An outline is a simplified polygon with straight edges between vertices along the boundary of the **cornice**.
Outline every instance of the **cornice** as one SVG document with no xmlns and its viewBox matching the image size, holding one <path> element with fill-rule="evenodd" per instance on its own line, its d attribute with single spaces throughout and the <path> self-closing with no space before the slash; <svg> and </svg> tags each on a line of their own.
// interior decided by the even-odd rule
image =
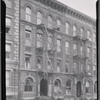
<svg viewBox="0 0 100 100">
<path fill-rule="evenodd" d="M 96 20 L 88 16 L 87 15 L 80 12 L 72 8 L 67 6 L 68 5 L 65 5 L 62 3 L 56 0 L 36 0 L 34 1 L 39 2 L 54 9 L 62 13 L 64 13 L 72 17 L 84 22 L 92 25 L 95 27 L 96 27 Z"/>
<path fill-rule="evenodd" d="M 96 20 L 88 16 L 87 15 L 80 12 L 67 6 L 66 14 L 73 17 L 77 19 L 85 22 L 94 26 L 95 28 L 96 26 Z"/>
<path fill-rule="evenodd" d="M 65 13 L 67 9 L 67 6 L 55 0 L 34 0 L 41 3 L 54 9 L 59 11 L 60 12 Z"/>
</svg>

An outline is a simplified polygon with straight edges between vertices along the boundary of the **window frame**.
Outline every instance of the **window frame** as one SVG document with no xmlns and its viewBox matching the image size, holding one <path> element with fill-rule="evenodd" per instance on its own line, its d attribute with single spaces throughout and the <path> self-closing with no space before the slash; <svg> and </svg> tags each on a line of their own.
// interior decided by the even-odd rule
<svg viewBox="0 0 100 100">
<path fill-rule="evenodd" d="M 61 52 L 61 39 L 57 38 L 57 52 Z"/>
<path fill-rule="evenodd" d="M 66 54 L 70 54 L 70 45 L 69 41 L 66 41 L 65 44 L 65 50 Z"/>
<path fill-rule="evenodd" d="M 37 45 L 38 49 L 39 47 L 43 47 L 43 34 L 38 32 L 37 33 Z"/>
<path fill-rule="evenodd" d="M 60 31 L 61 31 L 61 21 L 58 17 L 57 22 L 57 30 Z"/>
<path fill-rule="evenodd" d="M 66 22 L 66 34 L 69 34 L 69 24 L 70 23 Z"/>
<path fill-rule="evenodd" d="M 53 19 L 51 15 L 48 16 L 48 28 L 52 29 L 53 27 Z M 50 17 L 52 19 L 49 20 Z"/>
<path fill-rule="evenodd" d="M 76 25 L 73 25 L 73 36 L 74 36 L 78 35 L 77 34 L 76 35 L 77 29 Z"/>
<path fill-rule="evenodd" d="M 27 80 L 28 79 L 29 82 L 29 78 L 33 84 L 34 84 L 34 80 L 32 78 L 28 77 L 28 78 L 27 77 L 25 81 L 24 91 L 27 92 L 33 92 L 33 85 L 31 84 L 26 85 L 28 84 L 26 84 Z"/>
<path fill-rule="evenodd" d="M 31 55 L 27 54 L 25 54 L 25 69 L 31 69 Z M 26 62 L 26 58 L 30 59 L 28 60 L 30 61 Z"/>
<path fill-rule="evenodd" d="M 37 14 L 37 25 L 42 24 L 43 19 L 43 15 L 41 11 L 38 11 Z"/>
<path fill-rule="evenodd" d="M 25 9 L 25 20 L 31 22 L 32 12 L 31 7 L 27 6 Z M 28 9 L 29 12 L 27 12 Z"/>
<path fill-rule="evenodd" d="M 9 45 L 10 49 L 10 51 L 7 51 L 6 49 L 6 59 L 10 59 L 11 59 L 11 55 L 12 49 L 12 44 L 10 43 L 6 43 L 6 46 Z M 10 57 L 8 58 L 7 56 L 7 54 L 8 52 Z M 8 47 L 6 47 L 6 48 L 7 48 Z"/>
</svg>

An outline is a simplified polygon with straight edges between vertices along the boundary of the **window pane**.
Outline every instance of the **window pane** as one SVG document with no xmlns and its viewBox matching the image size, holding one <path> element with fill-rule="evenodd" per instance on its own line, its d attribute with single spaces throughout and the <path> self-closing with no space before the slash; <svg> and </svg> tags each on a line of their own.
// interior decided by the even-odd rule
<svg viewBox="0 0 100 100">
<path fill-rule="evenodd" d="M 61 22 L 58 18 L 57 20 L 57 25 L 60 26 L 61 24 Z"/>
<path fill-rule="evenodd" d="M 60 52 L 61 50 L 61 39 L 57 39 L 57 51 Z"/>
<path fill-rule="evenodd" d="M 30 55 L 25 55 L 25 68 L 30 68 Z"/>
<path fill-rule="evenodd" d="M 37 34 L 37 47 L 42 47 L 42 41 L 43 43 L 42 38 L 42 34 L 38 33 Z"/>
<path fill-rule="evenodd" d="M 10 84 L 10 71 L 6 71 L 6 86 L 9 86 Z"/>
<path fill-rule="evenodd" d="M 28 7 L 26 7 L 26 13 L 30 15 L 31 15 L 31 9 Z"/>
<path fill-rule="evenodd" d="M 7 16 L 6 20 L 6 24 L 7 26 L 11 26 L 11 18 L 8 18 Z"/>
<path fill-rule="evenodd" d="M 66 34 L 70 33 L 69 32 L 69 25 L 70 24 L 66 23 Z"/>
<path fill-rule="evenodd" d="M 69 42 L 65 42 L 66 54 L 69 54 Z"/>
</svg>

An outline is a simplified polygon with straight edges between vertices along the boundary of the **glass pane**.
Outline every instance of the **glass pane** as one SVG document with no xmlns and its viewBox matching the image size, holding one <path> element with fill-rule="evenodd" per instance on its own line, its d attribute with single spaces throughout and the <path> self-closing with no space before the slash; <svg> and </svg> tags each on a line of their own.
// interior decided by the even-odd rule
<svg viewBox="0 0 100 100">
<path fill-rule="evenodd" d="M 7 26 L 11 26 L 11 18 L 6 18 L 6 24 Z"/>
</svg>

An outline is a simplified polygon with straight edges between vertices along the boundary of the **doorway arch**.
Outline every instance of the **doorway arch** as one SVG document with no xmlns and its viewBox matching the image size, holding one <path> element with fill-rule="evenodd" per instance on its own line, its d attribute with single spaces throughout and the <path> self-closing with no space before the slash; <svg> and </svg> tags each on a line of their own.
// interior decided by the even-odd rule
<svg viewBox="0 0 100 100">
<path fill-rule="evenodd" d="M 48 83 L 46 79 L 42 79 L 40 82 L 40 95 L 43 96 L 47 96 L 48 94 Z"/>
</svg>

